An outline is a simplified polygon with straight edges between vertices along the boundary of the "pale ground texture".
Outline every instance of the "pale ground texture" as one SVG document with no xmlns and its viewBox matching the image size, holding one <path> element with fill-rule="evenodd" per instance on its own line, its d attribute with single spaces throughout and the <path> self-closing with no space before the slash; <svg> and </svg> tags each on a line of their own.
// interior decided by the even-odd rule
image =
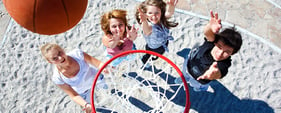
<svg viewBox="0 0 281 113">
<path fill-rule="evenodd" d="M 94 0 L 89 2 L 88 8 L 84 17 L 76 27 L 62 34 L 49 36 L 36 34 L 26 30 L 21 27 L 13 21 L 2 25 L 2 21 L 8 21 L 2 18 L 10 18 L 1 6 L 1 37 L 0 60 L 0 88 L 0 113 L 82 113 L 80 106 L 70 100 L 68 96 L 55 86 L 51 80 L 52 72 L 52 67 L 40 56 L 39 46 L 48 42 L 56 42 L 68 51 L 77 48 L 81 48 L 82 50 L 99 59 L 104 60 L 104 48 L 100 40 L 103 34 L 100 28 L 100 16 L 106 11 L 118 8 L 128 10 L 129 24 L 136 24 L 134 17 L 135 5 L 139 3 L 133 0 Z M 243 44 L 241 50 L 232 57 L 232 64 L 226 77 L 220 80 L 210 83 L 215 93 L 203 92 L 195 92 L 190 89 L 191 113 L 200 113 L 281 113 L 281 53 L 272 48 L 271 43 L 264 43 L 252 35 L 251 33 L 267 38 L 275 43 L 280 41 L 280 9 L 272 5 L 266 1 L 262 1 L 268 10 L 279 10 L 273 14 L 279 18 L 270 18 L 273 19 L 279 19 L 271 23 L 267 23 L 270 19 L 263 20 L 259 18 L 257 23 L 249 23 L 257 20 L 250 20 L 259 15 L 251 14 L 246 14 L 248 18 L 241 18 L 245 20 L 243 24 L 234 21 L 238 26 L 249 31 L 237 29 L 243 35 Z M 180 68 L 182 68 L 183 60 L 182 55 L 187 54 L 186 50 L 196 47 L 202 44 L 203 38 L 202 29 L 208 20 L 180 12 L 176 12 L 173 20 L 179 23 L 178 27 L 170 29 L 175 40 L 169 44 L 170 53 L 166 53 L 163 55 L 169 58 Z M 243 8 L 237 7 L 239 2 L 234 1 L 236 5 L 227 6 L 228 1 L 216 0 L 217 4 L 213 4 L 212 0 L 208 2 L 208 5 L 201 5 L 193 6 L 198 2 L 202 3 L 207 1 L 186 0 L 188 1 L 181 1 L 180 7 L 185 2 L 196 2 L 190 6 L 195 13 L 201 9 L 205 17 L 211 8 L 199 8 L 203 6 L 210 6 L 217 7 L 222 6 L 218 3 L 225 3 L 228 8 L 235 7 L 239 12 Z M 257 5 L 255 9 L 250 10 L 254 3 L 261 3 L 257 0 L 244 8 L 249 9 L 242 13 L 235 11 L 231 13 L 227 13 L 229 16 L 223 16 L 227 12 L 231 12 L 231 9 L 224 8 L 216 9 L 222 16 L 222 21 L 232 23 L 232 21 L 224 21 L 234 14 L 238 14 L 250 13 L 260 7 L 264 8 L 263 4 Z M 144 49 L 144 40 L 141 35 L 135 42 L 137 49 Z M 267 24 L 277 29 L 270 29 L 274 30 L 276 37 L 269 35 L 269 30 L 264 27 L 254 26 Z M 240 5 L 246 2 L 250 2 L 249 0 L 240 1 Z M 280 6 L 280 1 L 276 0 L 275 2 Z M 260 29 L 257 31 L 252 31 L 252 29 Z M 267 33 L 259 35 L 262 31 Z M 232 18 L 238 21 L 240 18 Z M 6 36 L 4 43 L 3 35 Z"/>
</svg>

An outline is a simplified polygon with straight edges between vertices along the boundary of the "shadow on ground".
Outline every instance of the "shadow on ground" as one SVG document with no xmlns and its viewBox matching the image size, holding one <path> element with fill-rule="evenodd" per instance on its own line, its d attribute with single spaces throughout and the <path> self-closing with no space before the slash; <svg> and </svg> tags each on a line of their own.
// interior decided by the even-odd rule
<svg viewBox="0 0 281 113">
<path fill-rule="evenodd" d="M 274 113 L 274 110 L 265 102 L 261 100 L 245 99 L 240 99 L 229 91 L 228 89 L 224 87 L 224 85 L 217 81 L 212 81 L 210 85 L 214 89 L 214 93 L 206 92 L 197 92 L 193 91 L 191 87 L 189 87 L 190 98 L 191 106 L 190 108 L 200 113 Z M 180 56 L 184 58 L 190 51 L 190 48 L 186 48 L 176 53 Z"/>
<path fill-rule="evenodd" d="M 210 83 L 210 85 L 214 90 L 214 92 L 197 92 L 193 91 L 191 87 L 189 85 L 189 89 L 190 103 L 191 103 L 190 108 L 198 112 L 199 113 L 274 113 L 274 110 L 265 102 L 261 100 L 245 99 L 240 99 L 236 96 L 234 95 L 226 88 L 219 82 L 215 80 Z M 137 107 L 145 112 L 147 112 L 152 109 L 150 106 L 139 100 L 133 97 L 128 97 L 130 102 Z M 176 104 L 184 107 L 186 103 L 185 102 L 186 98 L 185 97 L 185 92 L 182 86 L 180 90 L 180 91 L 172 101 L 172 102 Z M 159 76 L 164 79 L 169 78 L 168 81 L 169 84 L 174 84 L 174 77 L 164 72 L 162 72 Z M 125 77 L 132 77 L 139 81 L 143 81 L 144 78 L 143 78 L 135 73 L 136 72 L 132 72 L 130 73 L 122 76 Z M 177 54 L 182 57 L 186 56 L 190 51 L 191 50 L 187 48 L 180 51 Z M 161 69 L 157 69 L 157 67 L 150 67 L 145 70 L 150 71 L 154 68 L 154 72 L 158 73 L 162 71 Z M 113 112 L 113 111 L 106 109 L 97 109 L 98 112 L 107 113 Z M 116 91 L 119 96 L 126 96 L 126 95 L 119 91 L 115 90 L 111 90 L 112 93 L 116 93 Z M 165 96 L 169 98 L 173 96 L 173 92 L 167 92 L 166 91 Z M 150 81 L 145 81 L 147 82 L 143 82 L 144 85 L 154 84 L 156 84 Z M 179 86 L 171 86 L 171 89 L 175 90 L 179 88 Z M 164 91 L 163 88 L 156 88 L 153 90 L 158 91 Z"/>
</svg>

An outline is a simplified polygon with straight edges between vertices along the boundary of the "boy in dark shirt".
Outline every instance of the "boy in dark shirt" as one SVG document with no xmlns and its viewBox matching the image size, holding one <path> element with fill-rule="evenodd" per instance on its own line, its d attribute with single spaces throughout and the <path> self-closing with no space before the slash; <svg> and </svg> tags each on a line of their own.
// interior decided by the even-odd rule
<svg viewBox="0 0 281 113">
<path fill-rule="evenodd" d="M 221 21 L 218 17 L 217 13 L 214 15 L 212 11 L 210 12 L 211 18 L 209 22 L 204 29 L 205 41 L 202 45 L 197 48 L 192 50 L 185 60 L 183 67 L 183 73 L 186 80 L 192 86 L 195 91 L 207 91 L 209 86 L 209 82 L 213 80 L 222 78 L 228 73 L 228 69 L 231 65 L 231 55 L 235 54 L 240 48 L 242 44 L 242 38 L 239 32 L 235 31 L 234 27 L 225 29 L 219 33 L 219 31 L 221 28 Z M 175 79 L 175 83 L 181 83 L 181 78 Z"/>
</svg>

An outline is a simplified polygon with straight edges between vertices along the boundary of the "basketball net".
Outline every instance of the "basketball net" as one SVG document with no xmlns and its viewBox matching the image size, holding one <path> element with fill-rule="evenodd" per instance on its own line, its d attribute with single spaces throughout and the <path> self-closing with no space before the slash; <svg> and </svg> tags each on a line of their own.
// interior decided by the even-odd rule
<svg viewBox="0 0 281 113">
<path fill-rule="evenodd" d="M 167 58 L 157 53 L 149 51 L 143 50 L 133 50 L 131 51 L 124 52 L 115 56 L 106 62 L 99 71 L 96 76 L 93 85 L 91 95 L 91 102 L 94 113 L 99 112 L 107 112 L 130 113 L 177 113 L 188 112 L 190 105 L 188 88 L 186 82 L 183 83 L 183 85 L 179 85 L 174 83 L 174 78 L 181 77 L 185 81 L 182 73 L 176 65 Z M 104 79 L 108 89 L 99 88 L 97 84 L 97 80 L 100 75 L 104 75 Z M 146 54 L 151 54 L 151 56 L 146 63 L 143 64 L 141 60 L 142 56 Z M 122 58 L 124 60 L 116 66 L 110 66 L 110 63 Z M 160 57 L 156 60 L 152 60 L 152 57 Z"/>
</svg>

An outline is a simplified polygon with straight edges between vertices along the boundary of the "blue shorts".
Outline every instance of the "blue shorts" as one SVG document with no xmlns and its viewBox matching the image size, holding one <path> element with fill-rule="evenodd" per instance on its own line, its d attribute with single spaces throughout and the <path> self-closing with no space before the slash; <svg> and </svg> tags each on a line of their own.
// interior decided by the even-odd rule
<svg viewBox="0 0 281 113">
<path fill-rule="evenodd" d="M 189 73 L 187 69 L 187 67 L 189 55 L 188 54 L 184 61 L 183 68 L 182 72 L 186 80 L 190 85 L 190 86 L 194 88 L 194 90 L 207 90 L 209 86 L 209 83 L 205 84 L 202 84 L 193 78 Z"/>
</svg>

